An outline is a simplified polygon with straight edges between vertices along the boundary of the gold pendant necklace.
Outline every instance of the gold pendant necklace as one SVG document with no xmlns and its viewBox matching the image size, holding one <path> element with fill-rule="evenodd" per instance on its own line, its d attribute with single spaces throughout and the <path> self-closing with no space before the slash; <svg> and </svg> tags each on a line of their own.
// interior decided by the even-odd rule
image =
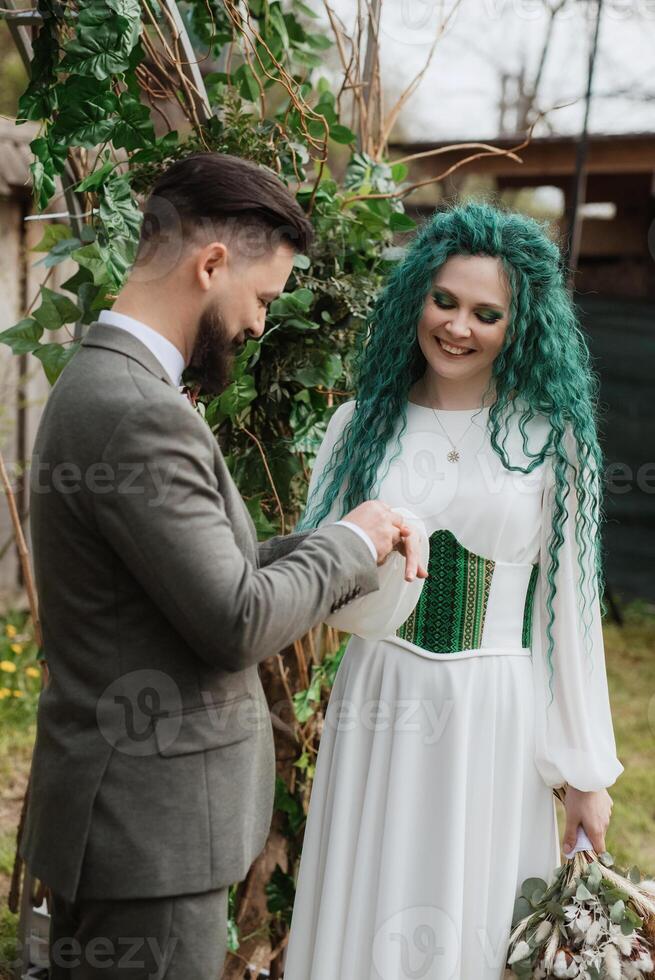
<svg viewBox="0 0 655 980">
<path fill-rule="evenodd" d="M 433 408 L 433 413 L 452 448 L 447 455 L 447 460 L 452 463 L 458 463 L 460 460 L 460 454 L 457 449 L 457 445 L 462 442 L 468 432 L 474 423 L 474 416 L 469 425 L 463 434 L 459 439 L 457 443 L 453 442 L 440 419 L 435 409 Z M 476 414 L 479 410 L 479 409 L 473 410 Z"/>
</svg>

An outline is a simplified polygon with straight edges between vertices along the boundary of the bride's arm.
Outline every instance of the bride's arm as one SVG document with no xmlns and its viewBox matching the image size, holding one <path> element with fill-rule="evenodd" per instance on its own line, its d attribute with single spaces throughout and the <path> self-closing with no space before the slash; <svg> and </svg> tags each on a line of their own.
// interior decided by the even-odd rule
<svg viewBox="0 0 655 980">
<path fill-rule="evenodd" d="M 572 479 L 565 504 L 567 517 L 562 529 L 563 541 L 558 553 L 559 566 L 555 574 L 556 594 L 553 600 L 554 619 L 553 626 L 552 680 L 553 700 L 550 704 L 549 675 L 547 656 L 548 590 L 547 571 L 549 560 L 548 543 L 552 526 L 555 496 L 554 474 L 548 461 L 542 513 L 540 565 L 534 601 L 532 651 L 536 706 L 536 764 L 547 786 L 558 787 L 566 783 L 581 791 L 600 790 L 613 784 L 624 768 L 617 758 L 608 691 L 601 617 L 592 546 L 590 542 L 585 561 L 587 603 L 584 610 L 589 632 L 585 638 L 585 623 L 578 607 L 578 575 L 580 551 L 575 532 L 577 497 Z M 567 435 L 567 449 L 570 459 L 576 459 L 574 440 L 570 431 Z"/>
</svg>

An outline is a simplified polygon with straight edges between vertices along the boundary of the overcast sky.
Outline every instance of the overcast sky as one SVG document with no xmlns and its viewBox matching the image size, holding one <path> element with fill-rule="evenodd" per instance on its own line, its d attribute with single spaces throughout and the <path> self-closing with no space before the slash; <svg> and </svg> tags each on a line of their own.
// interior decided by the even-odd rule
<svg viewBox="0 0 655 980">
<path fill-rule="evenodd" d="M 547 0 L 462 0 L 449 22 L 422 83 L 403 113 L 395 135 L 406 140 L 483 139 L 498 136 L 501 77 L 504 72 L 516 77 L 524 65 L 529 82 L 534 78 L 548 22 Z M 655 132 L 655 0 L 604 0 L 590 126 L 593 133 Z M 589 0 L 568 0 L 556 20 L 538 103 L 541 109 L 549 108 L 548 123 L 539 123 L 534 135 L 578 132 L 582 123 L 588 61 L 596 3 Z M 383 78 L 389 99 L 404 86 L 422 65 L 444 14 L 453 8 L 453 0 L 384 0 L 381 38 Z M 332 5 L 346 23 L 352 23 L 353 0 L 333 0 Z"/>
</svg>

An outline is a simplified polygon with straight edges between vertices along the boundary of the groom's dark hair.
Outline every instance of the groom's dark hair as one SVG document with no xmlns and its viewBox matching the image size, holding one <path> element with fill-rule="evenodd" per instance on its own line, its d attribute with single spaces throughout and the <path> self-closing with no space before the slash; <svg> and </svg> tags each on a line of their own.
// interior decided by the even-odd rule
<svg viewBox="0 0 655 980">
<path fill-rule="evenodd" d="M 174 163 L 157 178 L 144 205 L 144 214 L 136 262 L 145 261 L 161 248 L 184 249 L 188 246 L 207 243 L 215 238 L 230 241 L 238 254 L 247 257 L 258 256 L 271 251 L 283 241 L 299 252 L 306 252 L 313 238 L 312 225 L 293 195 L 273 172 L 250 161 L 228 154 L 210 152 L 193 154 Z"/>
</svg>

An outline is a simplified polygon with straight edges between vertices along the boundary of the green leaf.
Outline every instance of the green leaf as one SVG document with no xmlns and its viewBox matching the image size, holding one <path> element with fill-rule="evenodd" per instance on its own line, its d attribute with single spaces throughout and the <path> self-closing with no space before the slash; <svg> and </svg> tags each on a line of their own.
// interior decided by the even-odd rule
<svg viewBox="0 0 655 980">
<path fill-rule="evenodd" d="M 302 724 L 306 723 L 315 712 L 317 706 L 320 702 L 321 691 L 322 671 L 314 666 L 313 668 L 312 679 L 309 688 L 296 692 L 293 696 L 293 701 L 294 713 L 299 723 Z"/>
<path fill-rule="evenodd" d="M 320 68 L 323 64 L 323 59 L 317 54 L 315 54 L 301 47 L 295 46 L 294 49 L 294 56 L 297 61 L 311 68 Z"/>
<path fill-rule="evenodd" d="M 56 70 L 58 58 L 58 46 L 57 41 L 58 25 L 56 19 L 52 18 L 45 18 L 32 44 L 32 58 L 30 66 L 30 78 L 27 88 L 20 98 L 18 105 L 18 121 L 30 120 L 39 121 L 52 118 L 57 106 Z"/>
<path fill-rule="evenodd" d="M 75 322 L 80 316 L 80 310 L 69 298 L 46 287 L 40 286 L 41 302 L 40 306 L 33 314 L 33 318 L 44 328 L 50 330 L 57 330 L 65 324 Z"/>
<path fill-rule="evenodd" d="M 262 493 L 255 497 L 245 498 L 246 505 L 255 526 L 259 541 L 277 533 L 277 528 L 268 518 L 262 510 Z"/>
<path fill-rule="evenodd" d="M 289 296 L 290 300 L 296 308 L 299 308 L 306 312 L 310 309 L 315 297 L 313 291 L 305 287 L 301 287 L 288 294 L 281 294 Z"/>
<path fill-rule="evenodd" d="M 268 11 L 271 24 L 277 33 L 285 49 L 288 49 L 290 41 L 286 25 L 280 5 L 276 1 L 269 5 Z"/>
<path fill-rule="evenodd" d="M 109 160 L 99 168 L 90 174 L 76 186 L 76 190 L 80 192 L 94 190 L 98 188 L 112 172 L 116 166 L 116 162 Z"/>
<path fill-rule="evenodd" d="M 641 879 L 641 875 L 639 867 L 637 865 L 633 865 L 628 871 L 627 876 L 630 881 L 635 884 L 640 883 Z"/>
<path fill-rule="evenodd" d="M 610 909 L 610 921 L 617 924 L 621 923 L 623 921 L 625 913 L 625 903 L 623 900 L 619 900 L 613 904 Z"/>
<path fill-rule="evenodd" d="M 37 245 L 33 246 L 29 251 L 36 252 L 49 252 L 52 247 L 64 239 L 68 239 L 72 238 L 72 233 L 71 228 L 63 224 L 54 224 L 46 224 L 43 229 L 43 236 Z"/>
<path fill-rule="evenodd" d="M 393 232 L 405 232 L 416 228 L 416 222 L 406 214 L 401 212 L 394 212 L 390 215 L 389 222 L 389 226 Z"/>
<path fill-rule="evenodd" d="M 77 238 L 72 237 L 63 239 L 55 244 L 45 256 L 34 263 L 34 267 L 41 265 L 49 268 L 61 263 L 71 256 L 74 251 L 81 246 L 82 242 Z"/>
<path fill-rule="evenodd" d="M 91 282 L 83 282 L 79 287 L 77 295 L 78 303 L 82 311 L 81 318 L 84 323 L 89 323 L 95 321 L 100 310 L 107 308 L 111 308 L 112 303 L 107 298 L 107 285 L 98 286 Z"/>
<path fill-rule="evenodd" d="M 576 894 L 576 899 L 581 901 L 585 901 L 592 898 L 592 894 L 581 880 L 577 887 Z"/>
<path fill-rule="evenodd" d="M 587 878 L 587 887 L 596 895 L 602 879 L 602 871 L 598 862 L 594 861 L 590 864 L 589 874 Z"/>
<path fill-rule="evenodd" d="M 45 209 L 56 188 L 55 178 L 64 171 L 67 155 L 67 147 L 55 142 L 45 137 L 38 137 L 29 144 L 35 159 L 29 167 L 32 173 L 34 193 L 40 210 Z"/>
<path fill-rule="evenodd" d="M 254 378 L 246 374 L 234 380 L 226 390 L 215 401 L 214 413 L 218 412 L 221 421 L 225 418 L 233 418 L 241 413 L 257 396 Z"/>
<path fill-rule="evenodd" d="M 551 900 L 546 903 L 546 909 L 554 916 L 559 919 L 564 920 L 565 918 L 565 914 L 564 909 L 561 904 L 555 901 Z"/>
<path fill-rule="evenodd" d="M 341 355 L 332 353 L 325 356 L 321 363 L 302 368 L 293 375 L 294 380 L 308 388 L 320 386 L 331 388 L 342 374 L 343 370 Z"/>
<path fill-rule="evenodd" d="M 62 106 L 52 131 L 58 139 L 71 145 L 92 149 L 110 138 L 114 127 L 112 115 L 116 109 L 118 101 L 110 87 L 109 79 L 99 80 L 79 75 L 71 75 L 62 87 L 61 94 Z"/>
<path fill-rule="evenodd" d="M 315 19 L 319 16 L 314 10 L 300 0 L 294 0 L 294 5 L 297 10 L 302 13 L 309 18 Z M 324 81 L 323 79 L 320 81 Z"/>
<path fill-rule="evenodd" d="M 266 339 L 266 333 L 262 340 L 248 339 L 241 350 L 235 358 L 234 363 L 234 375 L 239 377 L 244 375 L 247 367 L 253 367 L 260 359 L 262 342 Z"/>
<path fill-rule="evenodd" d="M 513 912 L 512 927 L 516 926 L 516 923 L 530 915 L 533 911 L 532 907 L 527 898 L 520 894 L 516 899 L 514 905 Z"/>
<path fill-rule="evenodd" d="M 133 196 L 130 184 L 126 176 L 114 173 L 105 182 L 100 190 L 99 209 L 99 216 L 105 229 L 108 234 L 129 238 L 137 238 L 141 227 L 142 215 Z"/>
<path fill-rule="evenodd" d="M 77 20 L 75 37 L 64 44 L 65 55 L 60 66 L 62 70 L 77 75 L 90 76 L 102 80 L 127 71 L 130 66 L 130 55 L 138 40 L 141 28 L 139 0 L 125 0 L 119 4 L 108 0 L 89 0 L 81 7 Z M 111 8 L 119 7 L 121 12 Z"/>
<path fill-rule="evenodd" d="M 401 183 L 406 177 L 408 173 L 408 168 L 406 164 L 402 163 L 391 164 L 391 172 L 392 180 L 397 183 Z"/>
<path fill-rule="evenodd" d="M 65 346 L 53 343 L 42 345 L 32 353 L 42 362 L 46 376 L 50 384 L 53 385 L 65 367 L 75 354 L 81 345 L 81 342 L 77 341 Z"/>
<path fill-rule="evenodd" d="M 275 798 L 274 807 L 275 809 L 287 814 L 289 825 L 292 833 L 295 834 L 302 826 L 305 820 L 305 816 L 300 801 L 291 794 L 281 777 L 277 776 L 275 787 Z"/>
<path fill-rule="evenodd" d="M 318 51 L 324 51 L 334 47 L 334 41 L 325 35 L 319 34 L 307 34 L 307 42 L 309 46 Z"/>
<path fill-rule="evenodd" d="M 72 257 L 80 265 L 90 271 L 93 277 L 93 280 L 96 285 L 102 285 L 110 282 L 105 261 L 101 253 L 99 244 L 96 242 L 80 248 L 73 252 Z"/>
<path fill-rule="evenodd" d="M 234 78 L 239 86 L 241 96 L 248 101 L 255 102 L 259 101 L 260 90 L 254 75 L 248 64 L 244 63 L 234 72 Z"/>
<path fill-rule="evenodd" d="M 293 267 L 298 269 L 305 270 L 311 267 L 311 263 L 309 257 L 305 255 L 300 253 L 296 253 L 293 260 Z"/>
<path fill-rule="evenodd" d="M 527 899 L 530 900 L 534 892 L 538 889 L 543 893 L 547 890 L 547 884 L 543 879 L 536 877 L 531 877 L 526 879 L 525 879 L 522 885 L 520 894 Z"/>
<path fill-rule="evenodd" d="M 287 924 L 291 924 L 291 919 L 295 896 L 295 885 L 292 877 L 284 872 L 278 864 L 275 869 L 265 887 L 267 898 L 267 907 L 269 912 L 279 915 Z"/>
<path fill-rule="evenodd" d="M 43 327 L 30 317 L 22 320 L 18 323 L 4 331 L 0 332 L 0 341 L 10 347 L 14 354 L 18 355 L 26 353 L 30 353 L 39 347 L 40 339 L 43 333 Z"/>
<path fill-rule="evenodd" d="M 330 126 L 330 137 L 336 142 L 342 144 L 351 144 L 356 140 L 356 136 L 348 127 L 338 124 Z"/>
<path fill-rule="evenodd" d="M 135 258 L 137 244 L 136 239 L 128 239 L 118 236 L 110 237 L 105 243 L 99 243 L 99 250 L 105 273 L 105 282 L 116 291 L 121 288 Z"/>
<path fill-rule="evenodd" d="M 149 108 L 138 100 L 127 93 L 123 93 L 121 97 L 112 142 L 116 148 L 124 148 L 128 150 L 135 150 L 148 147 L 155 143 L 156 139 Z"/>
<path fill-rule="evenodd" d="M 93 277 L 90 271 L 86 268 L 79 266 L 75 273 L 61 284 L 61 288 L 75 294 L 79 294 L 80 287 L 85 283 L 93 283 Z"/>
</svg>

